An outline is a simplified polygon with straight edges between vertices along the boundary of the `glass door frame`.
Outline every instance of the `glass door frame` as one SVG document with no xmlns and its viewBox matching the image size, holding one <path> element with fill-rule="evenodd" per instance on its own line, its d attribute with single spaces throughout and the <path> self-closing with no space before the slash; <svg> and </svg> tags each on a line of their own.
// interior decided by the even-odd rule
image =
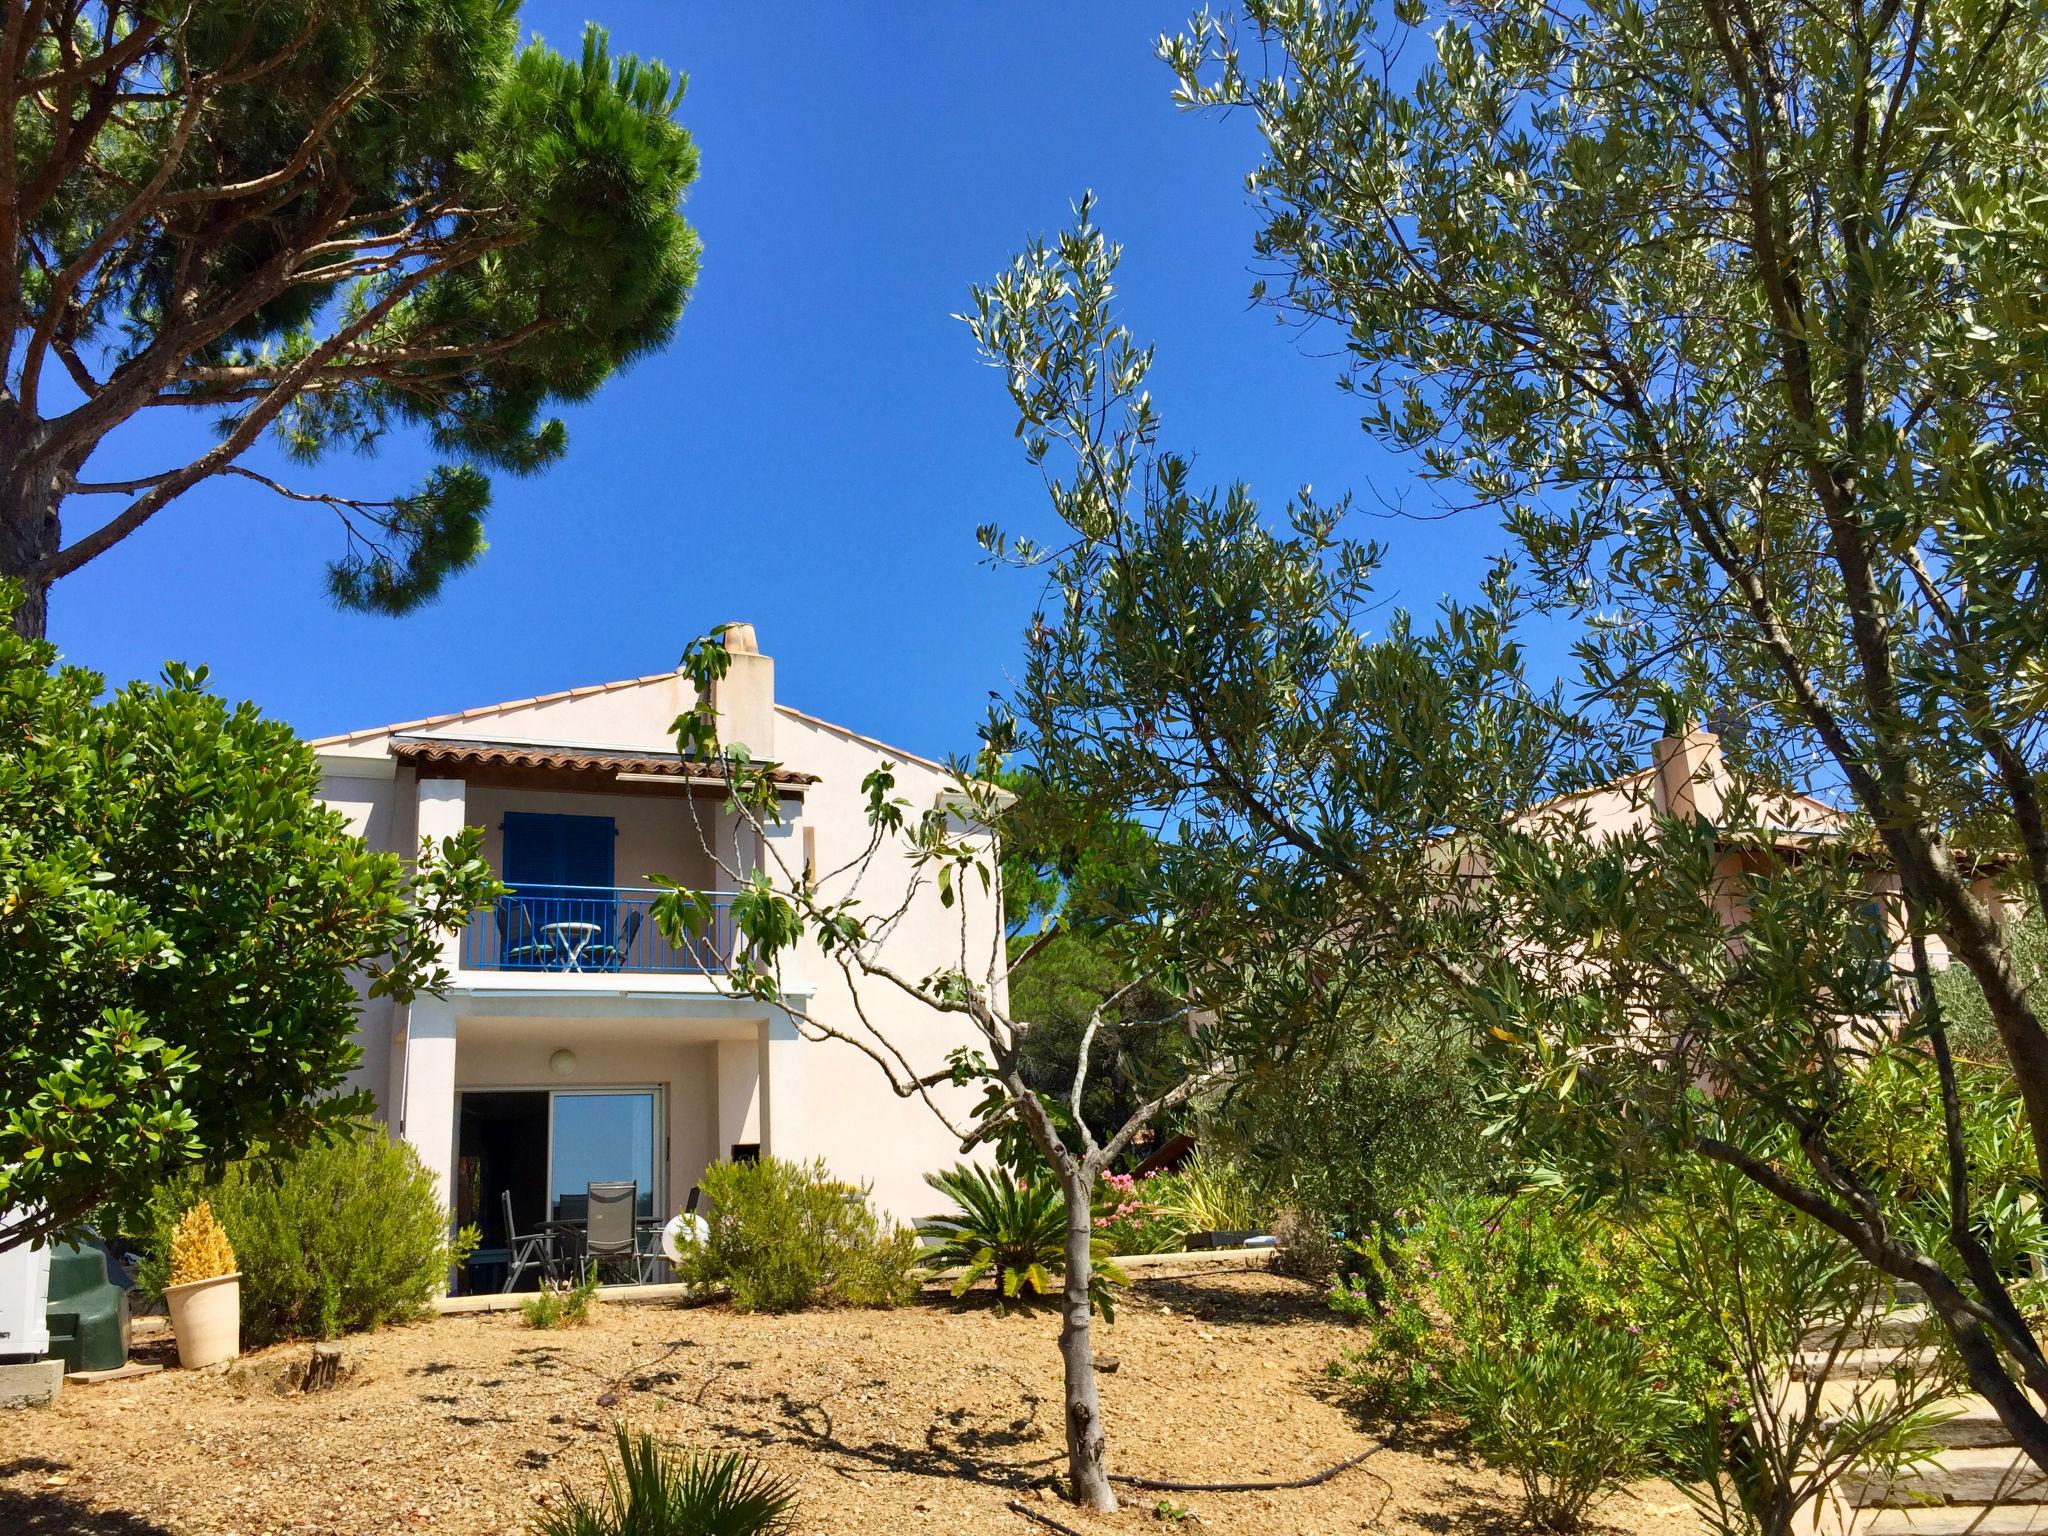
<svg viewBox="0 0 2048 1536">
<path fill-rule="evenodd" d="M 543 1219 L 550 1219 L 555 1197 L 555 1101 L 561 1097 L 583 1097 L 645 1095 L 652 1099 L 651 1130 L 652 1187 L 649 1193 L 655 1213 L 666 1211 L 668 1140 L 666 1083 L 579 1084 L 572 1087 L 528 1083 L 478 1084 L 457 1088 L 454 1120 L 458 1141 L 455 1156 L 460 1159 L 461 1100 L 464 1095 L 535 1093 L 547 1096 L 544 1186 L 540 1194 Z"/>
</svg>

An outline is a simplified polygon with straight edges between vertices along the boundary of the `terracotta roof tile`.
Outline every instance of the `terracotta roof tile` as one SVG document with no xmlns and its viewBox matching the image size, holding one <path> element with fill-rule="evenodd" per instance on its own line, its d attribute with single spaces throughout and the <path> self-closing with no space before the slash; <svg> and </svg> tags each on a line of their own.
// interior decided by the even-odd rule
<svg viewBox="0 0 2048 1536">
<path fill-rule="evenodd" d="M 430 766 L 482 766 L 582 770 L 606 770 L 616 773 L 668 776 L 705 783 L 723 782 L 728 777 L 723 765 L 687 759 L 675 754 L 643 753 L 620 749 L 557 747 L 416 735 L 393 737 L 391 754 L 401 762 Z M 819 782 L 817 775 L 770 767 L 766 776 L 774 784 L 799 787 Z"/>
</svg>

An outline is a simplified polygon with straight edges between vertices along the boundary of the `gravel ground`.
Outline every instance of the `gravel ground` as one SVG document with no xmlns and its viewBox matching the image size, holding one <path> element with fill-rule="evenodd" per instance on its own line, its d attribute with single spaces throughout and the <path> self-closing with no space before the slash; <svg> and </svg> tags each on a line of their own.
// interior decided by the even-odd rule
<svg viewBox="0 0 2048 1536">
<path fill-rule="evenodd" d="M 0 1531 L 28 1536 L 331 1536 L 375 1532 L 518 1533 L 568 1485 L 592 1487 L 615 1420 L 643 1425 L 682 1445 L 747 1448 L 798 1485 L 804 1536 L 1045 1531 L 1004 1507 L 1016 1498 L 1085 1533 L 1171 1529 L 1161 1498 L 1192 1515 L 1178 1527 L 1266 1533 L 1437 1533 L 1511 1529 L 1515 1499 L 1508 1481 L 1461 1456 L 1450 1443 L 1387 1449 L 1318 1488 L 1255 1494 L 1131 1493 L 1122 1515 L 1092 1520 L 1047 1497 L 1038 1483 L 1062 1463 L 1056 1318 L 1047 1310 L 995 1315 L 934 1300 L 906 1310 L 755 1317 L 648 1302 L 606 1302 L 584 1329 L 537 1333 L 516 1312 L 450 1317 L 345 1342 L 347 1376 L 334 1391 L 304 1396 L 278 1390 L 307 1350 L 284 1345 L 215 1372 L 178 1372 L 66 1391 L 55 1407 L 0 1419 Z M 1181 1482 L 1301 1477 L 1368 1448 L 1374 1436 L 1323 1389 L 1323 1365 L 1352 1340 L 1307 1288 L 1260 1272 L 1139 1280 L 1096 1348 L 1119 1367 L 1102 1380 L 1115 1469 Z M 1698 1529 L 1677 1492 L 1653 1482 L 1612 1499 L 1598 1513 L 1607 1530 L 1689 1536 Z"/>
</svg>

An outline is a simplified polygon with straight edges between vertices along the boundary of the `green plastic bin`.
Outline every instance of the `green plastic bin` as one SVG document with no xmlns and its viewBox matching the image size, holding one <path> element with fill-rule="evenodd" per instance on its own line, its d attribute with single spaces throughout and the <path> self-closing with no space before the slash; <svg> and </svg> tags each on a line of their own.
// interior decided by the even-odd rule
<svg viewBox="0 0 2048 1536">
<path fill-rule="evenodd" d="M 89 1242 L 56 1247 L 51 1254 L 47 1310 L 50 1355 L 64 1359 L 66 1372 L 114 1370 L 126 1364 L 129 1339 L 128 1282 L 99 1246 Z"/>
</svg>

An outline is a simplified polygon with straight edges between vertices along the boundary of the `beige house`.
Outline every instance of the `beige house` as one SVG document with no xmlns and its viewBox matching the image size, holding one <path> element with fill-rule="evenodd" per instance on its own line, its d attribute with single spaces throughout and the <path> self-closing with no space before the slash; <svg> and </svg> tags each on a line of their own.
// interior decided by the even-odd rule
<svg viewBox="0 0 2048 1536">
<path fill-rule="evenodd" d="M 1658 816 L 1719 823 L 1734 791 L 1718 735 L 1695 728 L 1655 742 L 1645 768 L 1610 783 L 1543 803 L 1516 817 L 1517 828 L 1545 835 L 1581 837 L 1591 842 L 1647 831 Z M 1769 800 L 1751 810 L 1760 827 L 1743 837 L 1726 839 L 1718 846 L 1714 905 L 1718 917 L 1731 928 L 1744 918 L 1742 891 L 1747 877 L 1766 873 L 1774 863 L 1855 832 L 1854 818 L 1808 794 Z M 1901 967 L 1910 967 L 1904 909 L 1898 898 L 1899 882 L 1875 849 L 1867 857 L 1865 878 L 1874 920 L 1881 916 Z M 2005 913 L 2005 899 L 1994 880 L 2006 861 L 1994 856 L 1975 860 L 1974 894 L 1995 914 Z M 1950 956 L 1938 935 L 1929 938 L 1929 962 L 1937 969 L 1947 968 Z"/>
<path fill-rule="evenodd" d="M 358 1031 L 364 1059 L 354 1086 L 372 1090 L 386 1125 L 413 1145 L 448 1193 L 452 1219 L 481 1227 L 485 1243 L 466 1285 L 489 1288 L 505 1245 L 507 1196 L 519 1232 L 543 1220 L 577 1220 L 588 1182 L 632 1179 L 646 1221 L 673 1214 L 710 1161 L 724 1157 L 822 1158 L 838 1177 L 871 1183 L 882 1208 L 909 1219 L 931 1207 L 924 1175 L 957 1159 L 959 1147 L 925 1106 L 897 1097 L 879 1069 L 852 1045 L 802 1036 L 804 1015 L 843 1025 L 853 1017 L 853 984 L 815 949 L 785 967 L 785 991 L 774 1005 L 731 995 L 724 982 L 736 945 L 728 897 L 734 874 L 831 871 L 857 859 L 868 840 L 862 779 L 887 762 L 912 809 L 953 805 L 947 768 L 778 702 L 772 658 L 760 653 L 749 625 L 727 631 L 733 668 L 713 695 L 724 739 L 774 763 L 783 821 L 762 835 L 725 807 L 722 780 L 677 754 L 670 726 L 696 699 L 686 676 L 666 672 L 317 740 L 325 796 L 374 847 L 412 855 L 422 839 L 481 827 L 485 854 L 511 893 L 447 942 L 452 987 L 405 1007 L 365 998 Z M 971 889 L 965 914 L 922 888 L 889 930 L 882 959 L 911 977 L 960 964 L 963 943 L 982 956 L 1002 954 L 999 902 Z M 860 990 L 865 1013 L 919 1072 L 936 1070 L 967 1034 L 958 1021 L 871 986 Z M 671 945 L 651 920 L 652 875 L 715 891 L 713 921 L 695 941 Z M 909 888 L 909 871 L 885 854 L 867 873 L 866 902 L 892 909 Z"/>
</svg>

